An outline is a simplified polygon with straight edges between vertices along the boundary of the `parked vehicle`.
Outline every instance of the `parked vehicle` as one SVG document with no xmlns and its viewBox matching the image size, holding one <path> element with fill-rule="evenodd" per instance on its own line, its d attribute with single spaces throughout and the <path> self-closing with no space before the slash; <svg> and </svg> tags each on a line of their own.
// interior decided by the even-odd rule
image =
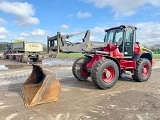
<svg viewBox="0 0 160 120">
<path fill-rule="evenodd" d="M 43 56 L 42 52 L 43 54 L 43 44 L 39 42 L 20 42 L 18 43 L 12 43 L 8 44 L 8 46 L 6 50 L 4 50 L 3 55 L 5 59 L 17 60 L 17 61 L 25 63 L 29 61 L 40 62 L 42 61 Z"/>
</svg>

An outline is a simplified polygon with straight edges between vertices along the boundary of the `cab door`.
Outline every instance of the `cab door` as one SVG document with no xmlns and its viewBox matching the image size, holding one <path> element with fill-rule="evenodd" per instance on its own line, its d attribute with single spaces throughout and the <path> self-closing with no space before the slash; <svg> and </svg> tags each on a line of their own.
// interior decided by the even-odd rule
<svg viewBox="0 0 160 120">
<path fill-rule="evenodd" d="M 123 49 L 124 53 L 124 57 L 133 57 L 133 30 L 131 29 L 127 29 L 125 30 L 124 41 L 124 51 Z"/>
</svg>

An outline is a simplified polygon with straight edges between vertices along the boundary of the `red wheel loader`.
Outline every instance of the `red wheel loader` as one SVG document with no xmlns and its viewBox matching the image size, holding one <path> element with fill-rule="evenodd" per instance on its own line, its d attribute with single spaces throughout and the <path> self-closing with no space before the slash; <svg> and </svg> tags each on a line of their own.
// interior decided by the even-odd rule
<svg viewBox="0 0 160 120">
<path fill-rule="evenodd" d="M 110 88 L 115 85 L 115 84 L 122 73 L 126 73 L 126 71 L 128 71 L 132 73 L 132 77 L 135 81 L 142 82 L 147 81 L 150 77 L 152 70 L 153 61 L 152 58 L 152 53 L 150 50 L 146 49 L 142 50 L 138 42 L 136 42 L 136 30 L 137 28 L 133 26 L 126 26 L 123 25 L 116 27 L 105 30 L 106 34 L 104 38 L 104 42 L 108 44 L 107 45 L 103 47 L 93 48 L 93 49 L 89 51 L 85 51 L 85 53 L 84 57 L 77 59 L 74 63 L 72 67 L 72 71 L 74 76 L 79 80 L 86 80 L 90 76 L 93 82 L 98 88 L 102 89 L 106 89 Z"/>
<path fill-rule="evenodd" d="M 128 71 L 132 73 L 132 77 L 135 81 L 142 82 L 147 81 L 150 77 L 152 71 L 153 61 L 152 56 L 152 52 L 146 48 L 142 48 L 136 40 L 136 30 L 137 28 L 133 26 L 128 26 L 122 25 L 117 27 L 116 27 L 105 30 L 106 33 L 103 42 L 91 41 L 89 40 L 90 36 L 90 32 L 89 30 L 85 32 L 72 34 L 68 35 L 61 35 L 59 31 L 55 36 L 51 37 L 47 37 L 47 44 L 48 52 L 51 51 L 75 52 L 79 52 L 84 53 L 84 57 L 77 59 L 72 66 L 72 70 L 73 74 L 77 79 L 81 81 L 86 80 L 90 77 L 96 86 L 101 89 L 107 89 L 113 87 L 116 83 L 119 77 L 124 73 L 128 72 Z M 33 65 L 33 70 L 31 74 L 27 80 L 22 87 L 22 91 L 24 96 L 25 104 L 27 107 L 42 103 L 49 102 L 57 100 L 60 92 L 60 85 L 56 78 L 55 74 L 48 70 L 44 70 L 39 66 Z M 84 37 L 81 42 L 73 43 L 65 40 L 73 36 L 81 34 L 85 33 Z"/>
</svg>

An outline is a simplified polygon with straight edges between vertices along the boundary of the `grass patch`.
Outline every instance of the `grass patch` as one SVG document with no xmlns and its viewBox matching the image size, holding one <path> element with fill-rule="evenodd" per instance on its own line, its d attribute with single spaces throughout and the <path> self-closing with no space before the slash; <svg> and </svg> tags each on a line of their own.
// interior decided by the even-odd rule
<svg viewBox="0 0 160 120">
<path fill-rule="evenodd" d="M 84 56 L 84 54 L 80 53 L 59 53 L 58 58 L 79 58 Z M 160 54 L 153 54 L 153 58 L 156 59 L 160 59 Z"/>
<path fill-rule="evenodd" d="M 153 54 L 153 58 L 156 59 L 160 59 L 160 54 Z"/>
<path fill-rule="evenodd" d="M 58 56 L 58 58 L 79 58 L 85 55 L 81 53 L 59 53 Z"/>
</svg>

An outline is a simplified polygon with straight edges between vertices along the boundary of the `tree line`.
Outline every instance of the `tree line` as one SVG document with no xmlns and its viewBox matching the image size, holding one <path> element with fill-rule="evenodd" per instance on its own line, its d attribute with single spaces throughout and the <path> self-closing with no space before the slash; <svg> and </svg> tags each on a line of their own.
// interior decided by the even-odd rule
<svg viewBox="0 0 160 120">
<path fill-rule="evenodd" d="M 155 53 L 160 54 L 160 44 L 158 44 L 154 45 L 146 46 L 148 45 L 141 45 L 144 46 L 146 48 L 150 49 L 153 53 Z"/>
<path fill-rule="evenodd" d="M 6 50 L 8 43 L 9 42 L 0 42 L 0 52 L 4 52 L 2 51 Z"/>
</svg>

